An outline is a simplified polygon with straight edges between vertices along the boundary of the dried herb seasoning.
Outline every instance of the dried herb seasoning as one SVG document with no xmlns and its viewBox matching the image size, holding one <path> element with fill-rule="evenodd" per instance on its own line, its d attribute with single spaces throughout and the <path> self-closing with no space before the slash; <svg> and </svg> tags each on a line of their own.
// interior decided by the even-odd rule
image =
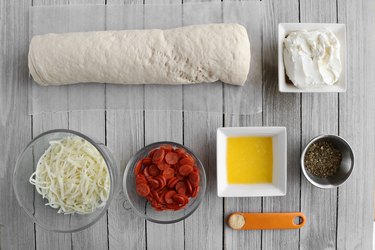
<svg viewBox="0 0 375 250">
<path fill-rule="evenodd" d="M 305 155 L 304 162 L 305 167 L 311 174 L 321 178 L 325 178 L 334 175 L 341 164 L 342 156 L 341 152 L 335 147 L 333 143 L 326 140 L 318 140 L 310 145 Z"/>
</svg>

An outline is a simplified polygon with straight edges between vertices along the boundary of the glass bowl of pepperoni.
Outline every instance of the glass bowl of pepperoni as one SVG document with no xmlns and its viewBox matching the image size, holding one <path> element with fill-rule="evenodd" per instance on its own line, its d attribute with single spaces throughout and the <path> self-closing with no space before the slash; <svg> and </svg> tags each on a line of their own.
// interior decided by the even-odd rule
<svg viewBox="0 0 375 250">
<path fill-rule="evenodd" d="M 135 212 L 140 216 L 149 221 L 162 224 L 175 223 L 184 219 L 191 215 L 199 206 L 203 198 L 206 187 L 206 177 L 204 168 L 201 162 L 189 148 L 177 143 L 164 141 L 151 144 L 143 148 L 139 151 L 131 158 L 126 167 L 123 182 L 124 192 L 128 202 Z"/>
</svg>

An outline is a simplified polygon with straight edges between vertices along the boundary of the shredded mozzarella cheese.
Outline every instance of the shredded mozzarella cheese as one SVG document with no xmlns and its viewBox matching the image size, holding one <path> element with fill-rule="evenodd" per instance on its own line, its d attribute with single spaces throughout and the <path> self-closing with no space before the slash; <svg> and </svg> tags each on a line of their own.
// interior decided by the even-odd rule
<svg viewBox="0 0 375 250">
<path fill-rule="evenodd" d="M 89 142 L 77 136 L 71 136 L 55 141 L 50 141 L 50 146 L 41 157 L 37 164 L 36 170 L 30 177 L 29 182 L 34 185 L 38 193 L 49 202 L 45 204 L 58 209 L 58 213 L 69 214 L 88 214 L 94 212 L 96 208 L 103 207 L 108 199 L 110 191 L 110 180 L 106 164 L 103 158 L 97 149 Z"/>
</svg>

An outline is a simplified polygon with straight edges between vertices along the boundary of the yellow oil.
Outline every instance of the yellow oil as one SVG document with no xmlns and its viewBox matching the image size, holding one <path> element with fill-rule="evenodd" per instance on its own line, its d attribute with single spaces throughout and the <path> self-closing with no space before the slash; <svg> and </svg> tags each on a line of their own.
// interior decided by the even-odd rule
<svg viewBox="0 0 375 250">
<path fill-rule="evenodd" d="M 227 139 L 227 180 L 229 184 L 247 184 L 268 183 L 272 183 L 273 161 L 272 137 L 231 137 Z"/>
</svg>

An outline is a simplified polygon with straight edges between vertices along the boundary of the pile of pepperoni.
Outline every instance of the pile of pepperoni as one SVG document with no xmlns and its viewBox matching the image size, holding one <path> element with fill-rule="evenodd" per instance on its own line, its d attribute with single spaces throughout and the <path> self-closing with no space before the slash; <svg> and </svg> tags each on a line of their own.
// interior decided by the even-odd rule
<svg viewBox="0 0 375 250">
<path fill-rule="evenodd" d="M 196 197 L 199 192 L 199 183 L 200 181 L 199 170 L 193 157 L 185 150 L 181 148 L 176 148 L 170 145 L 164 145 L 149 152 L 148 156 L 139 160 L 134 168 L 134 172 L 136 180 L 136 190 L 139 195 L 146 198 L 154 209 L 158 211 L 169 210 L 179 210 L 185 207 L 188 203 L 190 197 Z"/>
</svg>

